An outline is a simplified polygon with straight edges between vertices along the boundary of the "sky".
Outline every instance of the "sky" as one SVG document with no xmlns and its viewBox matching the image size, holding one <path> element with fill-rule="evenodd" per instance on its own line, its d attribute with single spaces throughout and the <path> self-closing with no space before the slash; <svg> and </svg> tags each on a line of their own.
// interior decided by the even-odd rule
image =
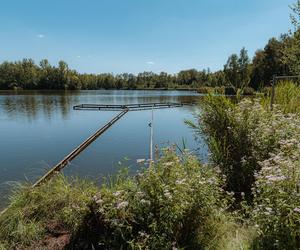
<svg viewBox="0 0 300 250">
<path fill-rule="evenodd" d="M 209 68 L 213 71 L 222 69 L 229 55 L 233 53 L 238 53 L 242 47 L 246 47 L 251 57 L 257 49 L 263 48 L 271 37 L 279 37 L 281 33 L 286 33 L 291 27 L 289 16 L 290 12 L 289 7 L 296 0 L 8 0 L 0 0 L 0 62 L 20 60 L 24 58 L 31 58 L 38 62 L 42 59 L 47 58 L 51 64 L 56 64 L 60 60 L 66 61 L 71 68 L 83 73 L 99 73 L 108 72 L 115 73 L 130 72 L 134 73 L 146 71 L 175 73 L 184 69 L 195 68 L 199 70 Z"/>
</svg>

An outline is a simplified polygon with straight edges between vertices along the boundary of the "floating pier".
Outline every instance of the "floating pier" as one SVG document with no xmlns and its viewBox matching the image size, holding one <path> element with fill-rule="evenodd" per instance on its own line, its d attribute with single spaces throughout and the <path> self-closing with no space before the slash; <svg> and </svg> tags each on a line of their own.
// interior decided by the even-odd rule
<svg viewBox="0 0 300 250">
<path fill-rule="evenodd" d="M 128 111 L 137 111 L 146 110 L 157 109 L 172 108 L 181 107 L 184 105 L 181 103 L 144 103 L 142 104 L 128 104 L 120 105 L 100 104 L 83 104 L 77 105 L 72 108 L 75 110 L 82 110 L 109 111 L 120 111 L 126 109 L 128 109 Z"/>
</svg>

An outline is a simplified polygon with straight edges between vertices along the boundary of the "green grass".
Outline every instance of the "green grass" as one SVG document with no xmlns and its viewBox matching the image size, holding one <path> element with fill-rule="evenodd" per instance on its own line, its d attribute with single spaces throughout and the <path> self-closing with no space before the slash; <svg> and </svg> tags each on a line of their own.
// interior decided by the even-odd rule
<svg viewBox="0 0 300 250">
<path fill-rule="evenodd" d="M 285 113 L 299 113 L 300 111 L 300 88 L 296 83 L 288 81 L 282 81 L 277 84 L 275 88 L 274 103 L 275 107 L 276 105 Z M 262 104 L 267 108 L 269 108 L 270 104 L 270 100 L 271 90 L 269 90 L 269 95 L 262 99 Z"/>
<path fill-rule="evenodd" d="M 63 176 L 59 175 L 47 183 L 34 189 L 28 184 L 17 187 L 10 199 L 10 205 L 8 209 L 0 218 L 0 242 L 4 241 L 12 247 L 23 246 L 28 246 L 44 237 L 46 233 L 46 228 L 49 223 L 55 223 L 60 224 L 68 231 L 73 232 L 77 230 L 88 210 L 87 204 L 90 202 L 97 189 L 95 185 L 86 181 L 75 179 L 70 179 Z"/>
</svg>

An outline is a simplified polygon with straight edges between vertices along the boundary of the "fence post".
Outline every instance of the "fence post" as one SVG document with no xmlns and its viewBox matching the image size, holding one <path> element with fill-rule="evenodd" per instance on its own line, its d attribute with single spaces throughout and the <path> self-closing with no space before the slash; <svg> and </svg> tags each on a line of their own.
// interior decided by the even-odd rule
<svg viewBox="0 0 300 250">
<path fill-rule="evenodd" d="M 272 85 L 271 96 L 270 105 L 270 109 L 273 110 L 274 99 L 275 95 L 275 91 L 276 79 L 276 75 L 273 75 Z"/>
</svg>

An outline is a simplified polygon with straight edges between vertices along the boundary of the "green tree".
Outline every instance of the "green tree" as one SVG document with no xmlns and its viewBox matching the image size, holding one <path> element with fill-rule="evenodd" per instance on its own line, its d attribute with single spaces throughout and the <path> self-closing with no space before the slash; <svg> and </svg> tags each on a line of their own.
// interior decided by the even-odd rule
<svg viewBox="0 0 300 250">
<path fill-rule="evenodd" d="M 240 52 L 240 56 L 238 60 L 239 68 L 239 76 L 241 83 L 242 88 L 247 87 L 249 83 L 250 79 L 250 59 L 249 59 L 247 50 L 245 48 L 241 48 L 243 49 Z"/>
<path fill-rule="evenodd" d="M 232 54 L 228 59 L 228 60 L 224 67 L 224 72 L 226 79 L 234 88 L 238 88 L 240 87 L 239 70 L 239 59 L 237 54 Z"/>
<path fill-rule="evenodd" d="M 236 54 L 231 55 L 228 60 L 224 67 L 224 73 L 227 81 L 236 89 L 243 89 L 243 88 L 248 86 L 250 79 L 250 60 L 248 56 L 246 48 L 242 48 L 239 56 Z"/>
</svg>

